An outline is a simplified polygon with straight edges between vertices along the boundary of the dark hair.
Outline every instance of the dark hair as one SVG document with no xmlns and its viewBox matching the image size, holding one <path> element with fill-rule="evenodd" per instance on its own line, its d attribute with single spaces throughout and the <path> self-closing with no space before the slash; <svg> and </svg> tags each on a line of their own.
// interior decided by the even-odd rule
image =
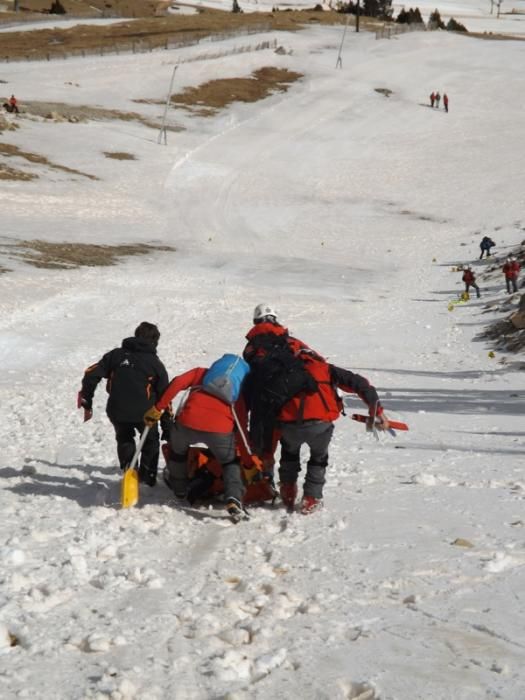
<svg viewBox="0 0 525 700">
<path fill-rule="evenodd" d="M 160 333 L 156 325 L 148 322 L 142 322 L 137 327 L 134 334 L 136 338 L 142 338 L 151 342 L 154 347 L 156 347 L 158 343 L 160 337 Z"/>
</svg>

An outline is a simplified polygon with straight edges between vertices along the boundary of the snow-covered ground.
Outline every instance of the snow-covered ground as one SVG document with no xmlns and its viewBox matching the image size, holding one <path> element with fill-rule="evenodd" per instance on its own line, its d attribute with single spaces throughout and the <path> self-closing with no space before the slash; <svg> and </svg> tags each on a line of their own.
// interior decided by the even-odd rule
<svg viewBox="0 0 525 700">
<path fill-rule="evenodd" d="M 236 104 L 210 119 L 171 109 L 169 121 L 185 128 L 158 146 L 157 132 L 132 122 L 57 123 L 20 116 L 18 131 L 4 133 L 1 140 L 100 178 L 95 181 L 11 159 L 8 164 L 41 173 L 33 182 L 1 181 L 2 237 L 100 243 L 165 242 L 178 250 L 132 259 L 116 267 L 51 272 L 20 265 L 0 278 L 0 419 L 3 437 L 0 458 L 0 694 L 1 698 L 182 700 L 247 699 L 524 700 L 525 500 L 522 357 L 488 357 L 489 345 L 474 338 L 495 315 L 484 304 L 505 298 L 503 278 L 481 283 L 482 299 L 447 310 L 463 287 L 452 265 L 471 261 L 480 275 L 488 264 L 477 260 L 481 235 L 492 235 L 502 257 L 525 238 L 522 91 L 525 42 L 488 42 L 441 32 L 413 33 L 383 42 L 364 32 L 347 34 L 340 69 L 335 68 L 342 28 L 315 28 L 276 37 L 287 52 L 227 53 L 262 36 L 155 54 L 54 62 L 3 65 L 4 89 L 24 100 L 51 100 L 136 111 L 159 118 L 163 107 L 131 102 L 137 98 L 165 98 L 175 61 L 199 58 L 179 65 L 174 90 L 213 78 L 242 76 L 266 64 L 287 67 L 305 76 L 288 91 L 254 105 Z M 112 430 L 104 414 L 104 389 L 98 388 L 93 421 L 84 425 L 74 403 L 83 370 L 145 320 L 158 323 L 162 334 L 159 351 L 171 375 L 243 348 L 254 305 L 265 299 L 275 304 L 289 329 L 335 363 L 365 374 L 378 388 L 388 414 L 409 422 L 410 432 L 377 441 L 345 416 L 336 423 L 323 512 L 305 517 L 275 508 L 254 508 L 252 521 L 236 526 L 219 517 L 196 517 L 175 508 L 164 485 L 142 490 L 140 508 L 119 510 L 119 481 Z M 427 94 L 437 89 L 450 95 L 450 113 L 427 107 Z M 135 161 L 107 160 L 104 151 L 132 152 Z M 348 413 L 362 409 L 359 400 L 349 399 Z M 203 60 L 221 48 L 223 58 Z M 20 642 L 10 648 L 8 632 Z"/>
</svg>

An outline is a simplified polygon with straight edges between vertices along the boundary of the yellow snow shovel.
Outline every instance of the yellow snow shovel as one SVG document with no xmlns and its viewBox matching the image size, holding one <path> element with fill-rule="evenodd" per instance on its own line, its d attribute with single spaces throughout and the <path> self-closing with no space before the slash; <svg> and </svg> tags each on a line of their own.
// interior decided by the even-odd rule
<svg viewBox="0 0 525 700">
<path fill-rule="evenodd" d="M 137 466 L 139 456 L 149 431 L 150 427 L 146 426 L 142 434 L 131 462 L 124 473 L 121 486 L 121 507 L 128 508 L 135 506 L 138 502 L 139 498 L 139 482 Z"/>
</svg>

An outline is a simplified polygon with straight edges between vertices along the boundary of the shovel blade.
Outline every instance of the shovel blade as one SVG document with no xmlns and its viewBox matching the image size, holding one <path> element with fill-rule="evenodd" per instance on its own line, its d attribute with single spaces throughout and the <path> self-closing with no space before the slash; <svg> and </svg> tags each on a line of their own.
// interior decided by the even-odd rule
<svg viewBox="0 0 525 700">
<path fill-rule="evenodd" d="M 139 500 L 139 479 L 137 470 L 133 468 L 128 468 L 124 473 L 121 486 L 121 504 L 123 508 L 129 508 L 135 506 Z"/>
</svg>

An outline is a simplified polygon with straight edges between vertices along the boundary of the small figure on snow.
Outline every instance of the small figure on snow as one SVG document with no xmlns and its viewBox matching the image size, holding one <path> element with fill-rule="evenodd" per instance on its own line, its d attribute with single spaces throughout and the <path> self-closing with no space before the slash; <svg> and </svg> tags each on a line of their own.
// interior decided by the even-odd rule
<svg viewBox="0 0 525 700">
<path fill-rule="evenodd" d="M 243 379 L 240 378 L 241 392 L 233 404 L 229 403 L 210 392 L 202 383 L 209 368 L 197 367 L 173 378 L 166 389 L 151 408 L 144 414 L 144 420 L 147 425 L 154 426 L 180 391 L 192 389 L 178 411 L 169 435 L 170 455 L 163 475 L 166 484 L 174 493 L 177 498 L 183 500 L 188 498 L 189 477 L 188 472 L 188 458 L 190 446 L 200 443 L 204 443 L 222 468 L 226 508 L 232 519 L 237 520 L 243 517 L 242 503 L 244 488 L 239 458 L 237 451 L 236 431 L 246 433 L 246 410 L 242 389 Z M 237 358 L 245 367 L 247 373 L 250 369 L 241 358 Z M 243 464 L 250 456 L 243 453 Z M 254 465 L 259 461 L 252 457 Z"/>
<path fill-rule="evenodd" d="M 439 109 L 440 102 L 441 98 L 439 91 L 436 91 L 435 96 L 435 107 Z"/>
<path fill-rule="evenodd" d="M 435 94 L 433 91 L 430 95 L 430 105 L 432 109 L 434 106 L 435 98 Z"/>
<path fill-rule="evenodd" d="M 263 457 L 263 463 L 272 455 L 279 439 L 281 447 L 279 471 L 280 493 L 283 503 L 290 511 L 294 508 L 298 490 L 297 483 L 301 467 L 300 450 L 305 443 L 310 451 L 300 509 L 302 514 L 308 514 L 322 507 L 323 489 L 329 457 L 328 450 L 334 428 L 333 422 L 340 416 L 343 405 L 336 388 L 358 395 L 369 408 L 370 420 L 381 430 L 389 429 L 389 423 L 375 389 L 364 377 L 331 364 L 301 341 L 290 336 L 287 329 L 277 322 L 277 315 L 271 304 L 258 304 L 254 311 L 253 326 L 246 336 L 248 341 L 243 354 L 251 369 L 249 386 L 250 430 L 255 451 Z M 285 374 L 283 381 L 281 367 Z"/>
<path fill-rule="evenodd" d="M 443 99 L 443 103 L 445 111 L 448 113 L 449 99 L 447 94 L 445 93 L 444 92 Z"/>
<path fill-rule="evenodd" d="M 480 291 L 478 286 L 476 282 L 476 278 L 471 266 L 469 264 L 464 270 L 462 280 L 465 284 L 465 291 L 468 296 L 470 287 L 473 287 L 476 291 L 477 298 L 480 298 Z"/>
<path fill-rule="evenodd" d="M 86 369 L 77 401 L 77 406 L 84 409 L 84 421 L 90 420 L 92 416 L 92 402 L 97 385 L 104 377 L 107 381 L 106 388 L 109 395 L 106 408 L 106 412 L 114 428 L 119 462 L 121 469 L 125 469 L 131 462 L 135 451 L 135 432 L 142 434 L 144 427 L 143 415 L 148 408 L 152 406 L 168 385 L 169 381 L 165 367 L 157 355 L 157 347 L 160 334 L 156 325 L 143 321 L 135 330 L 134 336 L 123 340 L 121 346 L 108 352 L 96 363 Z M 153 487 L 156 482 L 159 454 L 159 434 L 156 428 L 149 431 L 141 452 L 138 474 L 141 481 Z M 164 424 L 162 429 L 167 430 L 168 425 Z"/>
<path fill-rule="evenodd" d="M 516 257 L 512 255 L 507 258 L 502 268 L 505 277 L 507 293 L 510 294 L 518 291 L 518 286 L 517 282 L 520 269 L 520 265 Z"/>
<path fill-rule="evenodd" d="M 9 113 L 14 113 L 19 114 L 19 112 L 18 103 L 16 98 L 13 93 L 8 101 L 3 104 L 4 109 Z"/>
<path fill-rule="evenodd" d="M 487 257 L 491 257 L 491 248 L 496 245 L 494 241 L 488 236 L 484 236 L 480 243 L 480 248 L 481 250 L 480 259 L 482 259 L 485 252 Z"/>
</svg>

